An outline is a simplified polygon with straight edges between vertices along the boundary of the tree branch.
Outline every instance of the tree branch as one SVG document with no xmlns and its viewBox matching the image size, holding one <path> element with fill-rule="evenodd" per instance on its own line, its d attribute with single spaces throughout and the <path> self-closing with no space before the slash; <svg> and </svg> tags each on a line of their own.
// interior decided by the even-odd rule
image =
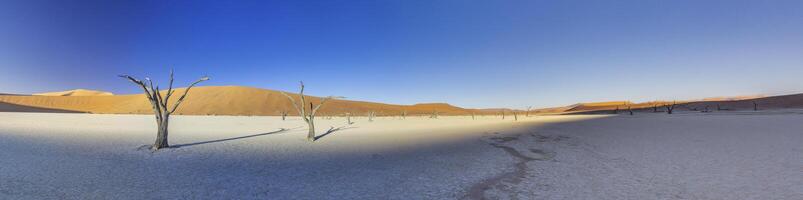
<svg viewBox="0 0 803 200">
<path fill-rule="evenodd" d="M 304 114 L 300 109 L 299 105 L 296 103 L 295 99 L 294 99 L 284 92 L 281 92 L 281 94 L 282 94 L 288 98 L 291 102 L 293 104 L 294 108 L 299 114 L 301 117 L 305 117 L 302 115 Z"/>
<path fill-rule="evenodd" d="M 169 87 L 165 96 L 164 99 L 165 102 L 168 102 L 173 93 L 174 74 L 174 70 L 172 68 L 170 72 L 169 83 Z"/>
<path fill-rule="evenodd" d="M 173 106 L 172 109 L 170 109 L 169 113 L 171 113 L 175 112 L 180 105 L 188 94 L 191 88 L 195 86 L 197 84 L 201 82 L 209 80 L 210 78 L 206 76 L 204 76 L 190 85 L 185 91 L 184 93 Z"/>
</svg>

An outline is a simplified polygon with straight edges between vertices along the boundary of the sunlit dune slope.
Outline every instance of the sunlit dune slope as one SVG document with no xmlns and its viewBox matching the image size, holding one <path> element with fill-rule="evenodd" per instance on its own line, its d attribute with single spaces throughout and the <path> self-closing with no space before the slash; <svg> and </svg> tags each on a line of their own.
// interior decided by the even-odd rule
<svg viewBox="0 0 803 200">
<path fill-rule="evenodd" d="M 109 96 L 113 95 L 113 93 L 101 91 L 91 90 L 81 89 L 78 89 L 74 90 L 64 91 L 58 92 L 38 93 L 32 95 L 39 96 Z"/>
<path fill-rule="evenodd" d="M 195 115 L 277 115 L 286 110 L 290 115 L 297 115 L 288 99 L 278 91 L 248 87 L 232 86 L 207 86 L 193 88 L 176 114 Z M 0 95 L 0 102 L 40 108 L 69 110 L 92 113 L 115 114 L 147 114 L 152 113 L 151 106 L 143 94 L 127 95 L 79 96 L 20 96 Z M 480 113 L 483 111 L 476 111 L 462 108 L 443 103 L 439 103 L 408 105 L 396 105 L 348 100 L 332 100 L 320 109 L 320 115 L 344 115 L 349 112 L 355 115 L 364 115 L 373 110 L 378 116 L 393 115 L 399 115 L 406 111 L 408 115 L 429 115 L 435 112 L 441 115 L 465 115 L 474 112 Z M 181 88 L 176 90 L 174 97 L 170 99 L 171 106 L 186 89 Z M 316 104 L 321 100 L 316 97 L 310 97 L 311 101 Z M 297 94 L 288 94 L 297 98 Z"/>
</svg>

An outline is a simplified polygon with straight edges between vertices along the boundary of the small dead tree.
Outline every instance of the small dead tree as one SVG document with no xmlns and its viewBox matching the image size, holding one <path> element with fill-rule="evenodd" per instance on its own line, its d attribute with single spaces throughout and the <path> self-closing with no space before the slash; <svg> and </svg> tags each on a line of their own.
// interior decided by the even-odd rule
<svg viewBox="0 0 803 200">
<path fill-rule="evenodd" d="M 368 116 L 369 122 L 373 122 L 373 119 L 375 115 L 375 112 L 374 111 L 370 111 L 368 114 Z"/>
<path fill-rule="evenodd" d="M 318 105 L 315 105 L 311 102 L 307 102 L 304 92 L 304 86 L 303 82 L 300 82 L 300 90 L 299 94 L 300 98 L 300 104 L 291 96 L 283 92 L 281 93 L 285 96 L 290 100 L 294 107 L 302 118 L 308 125 L 308 133 L 307 138 L 310 142 L 315 140 L 315 129 L 314 122 L 315 116 L 318 110 L 328 101 L 332 99 L 339 98 L 343 97 L 337 97 L 331 96 L 323 98 Z M 306 109 L 306 104 L 309 103 L 309 109 Z"/>
<path fill-rule="evenodd" d="M 159 91 L 159 86 L 155 85 L 152 80 L 146 77 L 145 79 L 147 82 L 140 80 L 128 75 L 119 75 L 119 77 L 124 78 L 140 86 L 144 90 L 146 97 L 152 105 L 152 108 L 155 115 L 158 128 L 156 140 L 151 147 L 152 150 L 157 150 L 169 147 L 168 138 L 168 126 L 170 117 L 178 108 L 184 100 L 192 87 L 201 82 L 209 80 L 209 77 L 204 76 L 190 85 L 173 105 L 169 107 L 168 103 L 174 93 L 173 85 L 174 79 L 173 71 L 171 69 L 168 89 L 164 95 Z"/>
<path fill-rule="evenodd" d="M 432 119 L 437 119 L 438 117 L 438 112 L 437 111 L 433 111 L 433 112 L 430 117 Z"/>
<path fill-rule="evenodd" d="M 613 114 L 618 114 L 619 110 L 619 106 L 616 106 L 615 110 L 613 110 Z"/>
<path fill-rule="evenodd" d="M 351 120 L 351 113 L 346 113 L 347 121 L 349 125 L 353 124 L 353 122 Z"/>
<path fill-rule="evenodd" d="M 670 104 L 666 104 L 665 107 L 667 110 L 667 114 L 673 114 L 673 110 L 675 109 L 676 103 L 677 102 L 674 102 Z"/>
<path fill-rule="evenodd" d="M 503 109 L 501 112 L 502 119 L 504 120 L 505 118 L 505 112 Z"/>
<path fill-rule="evenodd" d="M 756 101 L 752 101 L 753 105 L 754 111 L 758 111 L 758 103 Z"/>
<path fill-rule="evenodd" d="M 653 103 L 653 107 L 651 108 L 653 108 L 653 112 L 655 113 L 659 112 L 658 109 L 658 104 L 657 103 Z"/>
<path fill-rule="evenodd" d="M 514 111 L 512 113 L 514 117 L 514 121 L 517 121 L 518 120 L 517 113 L 518 112 Z"/>
<path fill-rule="evenodd" d="M 407 113 L 407 112 L 405 109 L 402 113 L 402 119 L 406 119 Z"/>
<path fill-rule="evenodd" d="M 629 115 L 634 115 L 634 113 L 632 109 L 632 106 L 628 105 L 627 109 L 629 113 Z"/>
<path fill-rule="evenodd" d="M 529 117 L 530 109 L 531 111 L 532 106 L 527 106 L 525 114 L 525 117 Z"/>
<path fill-rule="evenodd" d="M 281 111 L 282 120 L 285 121 L 288 114 L 288 112 L 283 110 L 284 111 Z"/>
<path fill-rule="evenodd" d="M 476 113 L 472 112 L 471 113 L 472 120 L 475 120 L 475 114 Z"/>
<path fill-rule="evenodd" d="M 719 104 L 715 105 L 717 106 L 717 111 L 721 111 L 722 109 L 721 110 L 721 105 Z"/>
</svg>

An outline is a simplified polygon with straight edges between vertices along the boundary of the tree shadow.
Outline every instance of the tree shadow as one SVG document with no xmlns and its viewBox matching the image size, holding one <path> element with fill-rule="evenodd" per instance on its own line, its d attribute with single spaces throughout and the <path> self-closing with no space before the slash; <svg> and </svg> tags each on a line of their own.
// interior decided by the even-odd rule
<svg viewBox="0 0 803 200">
<path fill-rule="evenodd" d="M 332 127 L 323 134 L 319 135 L 314 138 L 314 141 L 317 141 L 322 138 L 326 136 L 335 132 L 348 129 L 356 128 L 358 127 L 348 127 L 343 126 L 336 128 Z"/>
<path fill-rule="evenodd" d="M 289 129 L 281 128 L 279 130 L 271 132 L 256 134 L 251 135 L 243 136 L 228 138 L 214 140 L 198 142 L 185 144 L 171 145 L 170 148 L 179 148 L 198 145 L 213 143 L 229 141 L 261 136 L 267 135 L 276 134 L 290 130 L 295 129 L 293 128 Z"/>
</svg>

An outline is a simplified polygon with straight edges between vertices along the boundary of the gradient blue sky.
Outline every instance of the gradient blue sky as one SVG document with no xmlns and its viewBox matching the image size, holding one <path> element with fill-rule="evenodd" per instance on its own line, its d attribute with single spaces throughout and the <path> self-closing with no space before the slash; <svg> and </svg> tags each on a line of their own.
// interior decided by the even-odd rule
<svg viewBox="0 0 803 200">
<path fill-rule="evenodd" d="M 184 84 L 205 74 L 213 78 L 204 85 L 237 85 L 294 91 L 298 80 L 305 80 L 310 95 L 341 95 L 350 99 L 402 104 L 425 102 L 446 102 L 465 107 L 544 107 L 591 101 L 621 100 L 686 99 L 717 96 L 803 92 L 803 1 L 470 1 L 254 1 L 248 2 L 206 1 L 20 1 L 0 0 L 0 93 L 29 93 L 84 88 L 123 93 L 139 93 L 138 88 L 115 76 L 124 73 L 142 77 L 150 76 L 164 83 L 170 67 L 176 69 L 178 83 Z"/>
</svg>

